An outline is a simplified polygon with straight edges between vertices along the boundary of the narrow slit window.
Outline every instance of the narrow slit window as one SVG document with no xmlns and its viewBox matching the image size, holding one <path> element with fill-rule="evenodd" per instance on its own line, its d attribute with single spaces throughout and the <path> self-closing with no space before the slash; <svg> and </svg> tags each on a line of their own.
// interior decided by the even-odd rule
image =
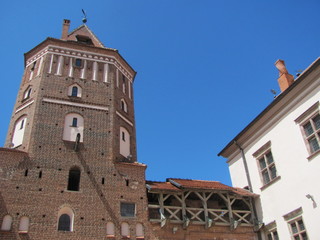
<svg viewBox="0 0 320 240">
<path fill-rule="evenodd" d="M 25 172 L 24 176 L 28 176 L 28 169 L 26 169 Z"/>
<path fill-rule="evenodd" d="M 21 122 L 20 129 L 23 129 L 24 125 L 24 123 L 25 119 L 24 118 Z"/>
</svg>

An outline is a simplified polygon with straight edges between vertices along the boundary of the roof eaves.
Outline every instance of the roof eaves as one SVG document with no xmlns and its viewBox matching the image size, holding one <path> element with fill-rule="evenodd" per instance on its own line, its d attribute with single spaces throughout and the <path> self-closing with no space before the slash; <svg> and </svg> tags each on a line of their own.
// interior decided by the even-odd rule
<svg viewBox="0 0 320 240">
<path fill-rule="evenodd" d="M 270 104 L 255 118 L 238 134 L 216 155 L 221 156 L 223 156 L 224 152 L 232 145 L 242 136 L 259 120 L 272 108 L 279 102 L 287 95 L 290 93 L 293 88 L 294 88 L 310 74 L 314 69 L 320 65 L 320 56 L 291 84 L 288 88 L 274 99 L 271 104 Z"/>
</svg>

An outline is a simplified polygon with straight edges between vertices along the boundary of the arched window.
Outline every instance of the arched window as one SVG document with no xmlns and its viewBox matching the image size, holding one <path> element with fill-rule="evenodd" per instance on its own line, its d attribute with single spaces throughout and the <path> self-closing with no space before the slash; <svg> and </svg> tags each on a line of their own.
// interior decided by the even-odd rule
<svg viewBox="0 0 320 240">
<path fill-rule="evenodd" d="M 78 95 L 78 87 L 74 86 L 73 85 L 72 90 L 71 96 L 73 96 L 77 97 Z"/>
<path fill-rule="evenodd" d="M 112 222 L 108 222 L 107 225 L 107 237 L 114 237 L 115 235 L 115 230 L 114 223 Z"/>
<path fill-rule="evenodd" d="M 144 239 L 144 232 L 143 225 L 141 223 L 137 223 L 136 228 L 136 237 L 139 239 Z"/>
<path fill-rule="evenodd" d="M 74 167 L 69 170 L 68 183 L 68 185 L 67 190 L 72 191 L 79 191 L 80 178 L 81 172 L 79 168 L 78 167 Z"/>
<path fill-rule="evenodd" d="M 71 220 L 69 215 L 67 214 L 62 214 L 59 218 L 58 226 L 58 230 L 61 231 L 70 231 L 70 226 Z"/>
<path fill-rule="evenodd" d="M 22 218 L 21 216 L 19 227 L 19 233 L 27 233 L 29 229 L 29 217 L 25 216 L 23 216 Z"/>
<path fill-rule="evenodd" d="M 124 99 L 121 99 L 121 110 L 124 110 L 122 111 L 127 112 L 128 111 L 127 106 L 127 105 Z"/>
<path fill-rule="evenodd" d="M 121 234 L 124 238 L 125 237 L 129 238 L 130 236 L 129 224 L 125 222 L 122 222 L 121 225 Z"/>
<path fill-rule="evenodd" d="M 11 229 L 13 219 L 12 218 L 10 215 L 6 215 L 6 217 L 5 215 L 2 222 L 1 229 L 3 231 L 10 231 Z"/>
<path fill-rule="evenodd" d="M 69 207 L 65 207 L 61 209 L 60 210 L 58 214 L 58 231 L 73 231 L 73 227 L 74 215 L 73 211 Z"/>
<path fill-rule="evenodd" d="M 120 154 L 127 158 L 130 154 L 130 135 L 128 131 L 125 128 L 121 127 L 120 128 Z"/>
<path fill-rule="evenodd" d="M 71 84 L 73 85 L 69 86 L 68 91 L 68 96 L 77 97 L 81 97 L 82 93 L 82 88 L 77 84 Z"/>
<path fill-rule="evenodd" d="M 76 141 L 77 135 L 80 134 L 80 142 L 83 142 L 83 138 L 84 122 L 83 117 L 80 115 L 75 113 L 71 113 L 71 114 L 66 115 L 65 120 L 63 138 L 63 140 L 70 141 Z"/>
<path fill-rule="evenodd" d="M 24 133 L 25 131 L 25 127 L 27 119 L 27 118 L 28 117 L 24 116 L 17 120 L 17 121 L 14 128 L 13 136 L 12 141 L 13 147 L 16 147 L 22 144 L 23 140 Z"/>
<path fill-rule="evenodd" d="M 23 98 L 24 99 L 26 99 L 30 97 L 31 96 L 32 88 L 30 87 L 28 87 L 24 93 Z"/>
</svg>

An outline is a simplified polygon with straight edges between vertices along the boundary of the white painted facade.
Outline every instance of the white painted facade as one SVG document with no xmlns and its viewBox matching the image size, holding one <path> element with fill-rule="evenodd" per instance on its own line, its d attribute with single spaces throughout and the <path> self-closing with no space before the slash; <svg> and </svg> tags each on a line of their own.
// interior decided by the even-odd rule
<svg viewBox="0 0 320 240">
<path fill-rule="evenodd" d="M 320 189 L 317 184 L 320 180 L 320 150 L 310 154 L 303 127 L 305 120 L 320 113 L 320 59 L 317 59 L 309 68 L 305 70 L 287 90 L 282 93 L 251 123 L 223 149 L 219 155 L 227 158 L 233 187 L 249 187 L 249 185 L 240 148 L 242 148 L 247 164 L 253 192 L 259 195 L 256 201 L 257 215 L 259 221 L 265 223 L 261 230 L 263 239 L 268 239 L 267 235 L 271 225 L 277 232 L 280 239 L 303 239 L 302 235 L 298 238 L 292 238 L 290 222 L 296 218 L 302 218 L 309 239 L 320 239 L 320 232 L 318 224 L 320 217 Z M 270 149 L 278 175 L 267 184 L 264 184 L 258 159 Z"/>
</svg>

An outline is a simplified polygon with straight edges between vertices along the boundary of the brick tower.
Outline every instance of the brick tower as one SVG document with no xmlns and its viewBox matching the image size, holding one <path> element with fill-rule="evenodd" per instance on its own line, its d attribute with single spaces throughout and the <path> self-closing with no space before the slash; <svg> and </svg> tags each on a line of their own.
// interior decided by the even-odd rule
<svg viewBox="0 0 320 240">
<path fill-rule="evenodd" d="M 8 131 L 5 148 L 0 149 L 2 170 L 1 174 L 1 215 L 4 219 L 3 224 L 10 224 L 13 230 L 0 235 L 0 239 L 120 239 L 124 236 L 143 239 L 148 236 L 145 225 L 148 221 L 145 182 L 145 170 L 146 166 L 137 162 L 133 90 L 132 86 L 136 72 L 115 49 L 105 47 L 87 26 L 83 25 L 69 33 L 70 20 L 64 20 L 61 39 L 48 38 L 25 54 L 25 69 Z"/>
</svg>

